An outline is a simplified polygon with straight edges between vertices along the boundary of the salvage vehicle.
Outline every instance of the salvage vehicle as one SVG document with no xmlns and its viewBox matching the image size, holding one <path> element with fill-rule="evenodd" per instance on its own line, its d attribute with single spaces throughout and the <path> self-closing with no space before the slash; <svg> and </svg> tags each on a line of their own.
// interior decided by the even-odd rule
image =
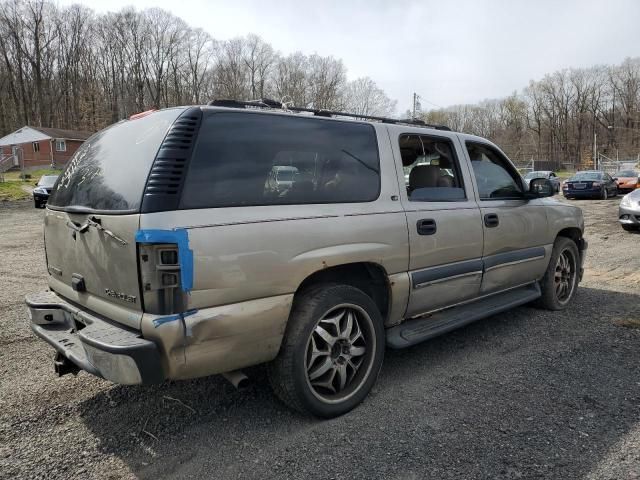
<svg viewBox="0 0 640 480">
<path fill-rule="evenodd" d="M 568 199 L 577 198 L 598 198 L 604 200 L 618 195 L 618 187 L 614 179 L 606 172 L 594 170 L 595 171 L 581 171 L 577 173 L 562 184 L 563 196 Z"/>
<path fill-rule="evenodd" d="M 214 101 L 205 106 L 169 108 L 119 122 L 88 139 L 69 162 L 47 206 L 44 224 L 49 290 L 26 296 L 33 332 L 56 349 L 55 368 L 59 375 L 83 370 L 119 384 L 151 383 L 221 374 L 237 384 L 245 367 L 268 362 L 269 379 L 277 395 L 292 408 L 325 418 L 343 414 L 362 402 L 377 379 L 386 347 L 406 348 L 490 315 L 530 302 L 551 310 L 566 309 L 576 294 L 587 246 L 581 209 L 552 199 L 553 187 L 547 179 L 534 179 L 527 190 L 517 169 L 498 147 L 485 139 L 418 122 L 282 106 L 276 102 Z M 280 166 L 296 167 L 285 190 L 269 188 L 268 175 Z"/>
<path fill-rule="evenodd" d="M 624 230 L 629 231 L 640 230 L 640 189 L 637 189 L 632 192 L 624 196 L 621 201 L 619 207 L 619 222 Z"/>
<path fill-rule="evenodd" d="M 559 193 L 561 183 L 559 177 L 552 171 L 533 171 L 527 173 L 524 177 L 526 187 L 528 187 L 531 180 L 537 178 L 544 178 L 549 179 L 553 186 L 555 193 Z"/>
<path fill-rule="evenodd" d="M 623 193 L 627 193 L 634 190 L 640 186 L 640 172 L 633 170 L 623 170 L 614 174 L 613 179 L 616 181 L 617 185 L 618 192 Z"/>
<path fill-rule="evenodd" d="M 35 208 L 44 208 L 57 179 L 59 175 L 43 175 L 37 183 L 32 193 L 34 201 Z"/>
</svg>

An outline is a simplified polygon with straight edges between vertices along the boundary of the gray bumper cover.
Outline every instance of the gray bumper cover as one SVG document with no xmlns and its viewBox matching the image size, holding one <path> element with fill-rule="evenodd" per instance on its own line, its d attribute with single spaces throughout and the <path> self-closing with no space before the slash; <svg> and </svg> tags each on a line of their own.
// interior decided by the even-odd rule
<svg viewBox="0 0 640 480">
<path fill-rule="evenodd" d="M 142 338 L 139 332 L 109 322 L 89 312 L 82 310 L 66 301 L 54 292 L 48 291 L 29 295 L 25 299 L 31 319 L 31 327 L 35 334 L 51 345 L 61 354 L 83 370 L 95 375 L 120 384 L 158 383 L 164 380 L 159 351 L 155 343 Z"/>
</svg>

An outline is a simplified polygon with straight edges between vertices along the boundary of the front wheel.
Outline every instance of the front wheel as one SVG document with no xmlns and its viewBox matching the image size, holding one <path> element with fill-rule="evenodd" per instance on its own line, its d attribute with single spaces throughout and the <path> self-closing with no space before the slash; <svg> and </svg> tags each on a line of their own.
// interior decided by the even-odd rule
<svg viewBox="0 0 640 480">
<path fill-rule="evenodd" d="M 634 225 L 625 224 L 621 224 L 622 228 L 626 231 L 635 231 L 639 229 L 640 227 L 638 227 Z"/>
<path fill-rule="evenodd" d="M 327 284 L 312 288 L 298 295 L 294 303 L 279 355 L 269 366 L 269 378 L 274 391 L 285 404 L 299 411 L 321 417 L 330 418 L 346 413 L 363 401 L 375 383 L 383 361 L 385 342 L 385 336 L 381 315 L 372 299 L 360 290 L 346 285 Z"/>
<path fill-rule="evenodd" d="M 608 198 L 608 193 L 606 188 L 603 188 L 603 190 L 601 194 L 601 199 L 603 200 L 607 200 Z"/>
<path fill-rule="evenodd" d="M 569 238 L 563 237 L 558 237 L 554 243 L 550 261 L 544 276 L 540 283 L 542 295 L 537 302 L 538 306 L 550 310 L 563 310 L 568 306 L 575 295 L 578 286 L 580 262 L 580 258 L 578 249 L 574 241 Z"/>
</svg>

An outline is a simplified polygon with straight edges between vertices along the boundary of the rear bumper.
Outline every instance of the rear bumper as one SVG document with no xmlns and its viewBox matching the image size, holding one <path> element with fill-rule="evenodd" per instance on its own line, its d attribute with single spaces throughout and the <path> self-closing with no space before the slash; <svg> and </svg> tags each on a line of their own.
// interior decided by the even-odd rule
<svg viewBox="0 0 640 480">
<path fill-rule="evenodd" d="M 48 291 L 27 296 L 25 300 L 29 309 L 32 329 L 35 333 L 81 369 L 116 383 L 126 384 L 157 383 L 167 379 L 175 380 L 199 377 L 231 371 L 270 361 L 278 354 L 293 300 L 293 294 L 282 295 L 164 316 L 145 313 L 140 323 L 140 331 L 130 328 L 80 308 L 54 292 Z"/>
<path fill-rule="evenodd" d="M 31 319 L 31 327 L 35 334 L 51 345 L 61 354 L 83 370 L 116 383 L 125 384 L 158 383 L 163 381 L 164 377 L 160 354 L 156 344 L 142 338 L 139 332 L 114 324 L 95 315 L 79 309 L 51 291 L 28 295 L 25 299 Z"/>
<path fill-rule="evenodd" d="M 598 188 L 599 189 L 585 189 L 571 190 L 567 189 L 563 190 L 563 194 L 565 197 L 584 198 L 590 198 L 602 195 L 602 189 Z"/>
</svg>

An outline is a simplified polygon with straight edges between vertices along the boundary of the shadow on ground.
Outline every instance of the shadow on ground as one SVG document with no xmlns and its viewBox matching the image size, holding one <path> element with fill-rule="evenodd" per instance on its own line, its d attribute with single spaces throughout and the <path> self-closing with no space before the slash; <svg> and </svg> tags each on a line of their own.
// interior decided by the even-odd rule
<svg viewBox="0 0 640 480">
<path fill-rule="evenodd" d="M 249 370 L 255 384 L 246 392 L 237 392 L 219 376 L 147 387 L 115 386 L 81 404 L 81 417 L 99 439 L 102 452 L 122 457 L 139 477 L 294 478 L 577 478 L 586 476 L 625 435 L 640 423 L 640 364 L 638 354 L 640 330 L 621 327 L 614 322 L 622 318 L 637 318 L 640 296 L 582 287 L 575 302 L 566 312 L 548 312 L 525 306 L 490 318 L 447 335 L 403 351 L 387 351 L 384 367 L 375 389 L 363 405 L 343 417 L 324 422 L 294 414 L 272 396 L 262 367 Z"/>
</svg>

